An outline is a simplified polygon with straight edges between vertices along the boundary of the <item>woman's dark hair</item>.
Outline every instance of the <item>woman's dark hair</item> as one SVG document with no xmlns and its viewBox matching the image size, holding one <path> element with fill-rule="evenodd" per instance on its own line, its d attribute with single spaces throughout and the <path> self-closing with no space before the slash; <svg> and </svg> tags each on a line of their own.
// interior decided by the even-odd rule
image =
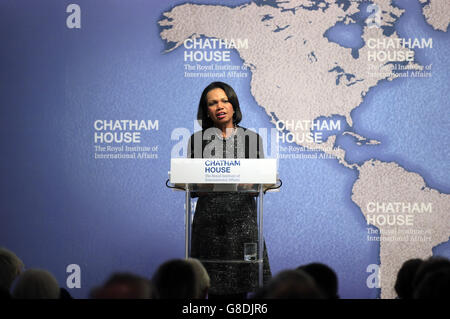
<svg viewBox="0 0 450 319">
<path fill-rule="evenodd" d="M 204 90 L 201 96 L 198 108 L 197 119 L 202 129 L 207 129 L 214 126 L 213 122 L 208 116 L 208 108 L 207 101 L 206 97 L 209 92 L 214 89 L 219 88 L 223 90 L 228 98 L 228 101 L 232 104 L 234 112 L 233 117 L 233 122 L 235 125 L 239 124 L 242 119 L 242 114 L 240 108 L 238 99 L 236 94 L 233 88 L 227 84 L 223 82 L 211 82 Z"/>
</svg>

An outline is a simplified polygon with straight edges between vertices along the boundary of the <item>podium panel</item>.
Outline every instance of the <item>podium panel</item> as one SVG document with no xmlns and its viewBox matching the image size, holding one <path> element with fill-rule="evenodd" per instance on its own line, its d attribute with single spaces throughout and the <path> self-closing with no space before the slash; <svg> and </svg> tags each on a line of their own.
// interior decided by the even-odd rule
<svg viewBox="0 0 450 319">
<path fill-rule="evenodd" d="M 265 192 L 270 189 L 274 189 L 277 182 L 277 164 L 276 159 L 196 159 L 174 158 L 171 162 L 171 168 L 169 174 L 169 179 L 172 186 L 167 187 L 185 191 L 185 258 L 189 258 L 191 254 L 192 217 L 191 206 L 191 196 L 201 197 L 216 193 L 237 193 L 247 196 L 258 197 L 256 201 L 258 233 L 255 241 L 243 243 L 242 252 L 242 257 L 238 259 L 199 259 L 203 263 L 258 264 L 258 284 L 261 288 L 263 284 L 263 261 L 264 251 L 263 228 L 263 200 Z"/>
<path fill-rule="evenodd" d="M 277 163 L 276 159 L 216 159 L 212 158 L 206 159 L 196 159 L 174 158 L 171 159 L 170 178 L 170 183 L 175 184 L 200 183 L 223 184 L 243 184 L 247 183 L 254 184 L 275 184 L 277 180 Z"/>
</svg>

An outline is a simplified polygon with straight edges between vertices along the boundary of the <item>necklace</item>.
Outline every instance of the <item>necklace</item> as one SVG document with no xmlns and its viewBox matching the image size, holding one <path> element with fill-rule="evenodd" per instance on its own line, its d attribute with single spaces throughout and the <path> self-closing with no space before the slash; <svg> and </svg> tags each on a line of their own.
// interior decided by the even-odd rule
<svg viewBox="0 0 450 319">
<path fill-rule="evenodd" d="M 230 135 L 229 136 L 225 136 L 224 138 L 223 133 L 220 129 L 217 129 L 218 132 L 216 132 L 217 137 L 223 140 L 227 140 L 235 135 L 237 130 L 237 127 L 234 123 L 234 126 Z"/>
</svg>

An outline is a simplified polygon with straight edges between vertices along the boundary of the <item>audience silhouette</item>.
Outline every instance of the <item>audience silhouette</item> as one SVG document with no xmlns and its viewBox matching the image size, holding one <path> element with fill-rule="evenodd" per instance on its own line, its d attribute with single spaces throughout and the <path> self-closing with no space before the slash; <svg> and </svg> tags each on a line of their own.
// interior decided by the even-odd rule
<svg viewBox="0 0 450 319">
<path fill-rule="evenodd" d="M 450 279 L 449 275 L 450 265 L 450 260 L 440 257 L 431 257 L 424 261 L 418 268 L 412 284 L 414 291 L 413 295 L 414 299 L 425 299 L 448 298 L 450 295 Z"/>
<path fill-rule="evenodd" d="M 12 294 L 13 298 L 18 299 L 60 299 L 60 289 L 57 281 L 53 275 L 46 270 L 38 269 L 28 269 L 20 275 L 14 289 Z"/>
<path fill-rule="evenodd" d="M 197 297 L 197 293 L 196 276 L 194 268 L 188 261 L 180 259 L 173 259 L 175 260 L 170 260 L 164 263 L 159 267 L 154 275 L 152 280 L 154 283 L 160 299 L 193 299 Z"/>
<path fill-rule="evenodd" d="M 279 273 L 268 282 L 267 286 L 263 288 L 255 294 L 254 299 L 325 299 L 325 297 L 319 289 L 312 277 L 302 270 L 295 269 L 297 270 L 284 270 Z"/>
<path fill-rule="evenodd" d="M 320 290 L 327 299 L 339 299 L 338 290 L 338 279 L 336 273 L 328 266 L 324 264 L 320 263 L 311 263 L 306 265 L 300 266 L 296 269 L 304 271 L 312 277 Z"/>
<path fill-rule="evenodd" d="M 171 259 L 161 264 L 150 279 L 130 273 L 122 272 L 113 273 L 104 284 L 91 290 L 88 298 L 93 299 L 208 299 L 208 290 L 210 286 L 210 278 L 205 268 L 199 260 L 192 258 L 186 259 Z M 333 269 L 323 263 L 309 263 L 293 269 L 282 270 L 252 296 L 252 299 L 338 299 L 338 278 Z M 24 265 L 21 259 L 12 252 L 5 248 L 0 248 L 0 299 L 73 299 L 68 290 L 59 286 L 57 281 L 51 273 L 42 269 L 29 269 L 24 272 Z M 433 299 L 450 298 L 450 260 L 443 257 L 431 257 L 427 260 L 413 259 L 405 261 L 398 273 L 394 287 L 399 299 Z"/>
<path fill-rule="evenodd" d="M 24 267 L 22 260 L 9 250 L 5 248 L 0 248 L 0 299 L 7 299 L 11 298 L 10 292 L 11 286 L 14 281 L 21 273 Z"/>
<path fill-rule="evenodd" d="M 208 291 L 210 286 L 210 278 L 205 268 L 198 259 L 192 258 L 188 258 L 186 262 L 190 263 L 193 268 L 195 272 L 196 278 L 196 297 L 194 298 L 202 299 L 206 299 L 208 295 Z"/>
<path fill-rule="evenodd" d="M 412 299 L 414 290 L 413 287 L 413 281 L 418 269 L 423 262 L 423 259 L 410 259 L 404 263 L 398 273 L 395 285 L 394 287 L 396 292 L 399 299 Z"/>
<path fill-rule="evenodd" d="M 156 292 L 150 281 L 142 277 L 129 273 L 113 273 L 102 287 L 94 288 L 91 292 L 90 297 L 93 299 L 151 299 L 156 297 Z"/>
</svg>

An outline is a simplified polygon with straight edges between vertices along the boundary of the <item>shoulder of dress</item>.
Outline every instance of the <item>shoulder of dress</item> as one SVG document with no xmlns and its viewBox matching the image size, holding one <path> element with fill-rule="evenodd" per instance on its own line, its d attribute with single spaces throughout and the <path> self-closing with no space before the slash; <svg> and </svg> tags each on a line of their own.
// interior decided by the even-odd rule
<svg viewBox="0 0 450 319">
<path fill-rule="evenodd" d="M 252 130 L 241 126 L 237 126 L 238 129 L 242 129 L 247 135 L 249 135 L 253 134 L 259 137 L 259 134 L 256 132 Z"/>
</svg>

